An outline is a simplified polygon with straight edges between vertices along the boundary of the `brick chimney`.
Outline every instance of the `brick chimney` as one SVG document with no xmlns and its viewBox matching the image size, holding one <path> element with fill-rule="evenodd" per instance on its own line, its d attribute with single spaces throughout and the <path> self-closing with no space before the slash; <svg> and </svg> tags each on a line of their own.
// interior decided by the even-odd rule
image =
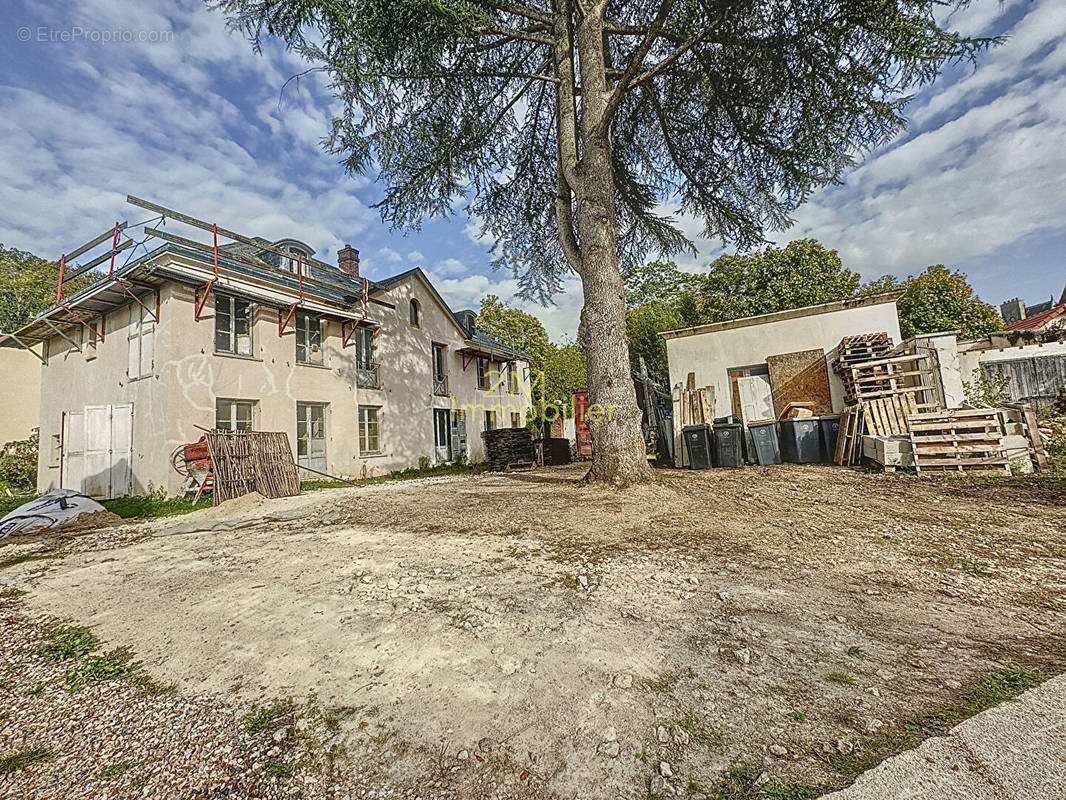
<svg viewBox="0 0 1066 800">
<path fill-rule="evenodd" d="M 355 279 L 360 279 L 359 267 L 360 261 L 359 251 L 354 249 L 347 243 L 342 250 L 338 250 L 338 265 L 340 270 Z"/>
</svg>

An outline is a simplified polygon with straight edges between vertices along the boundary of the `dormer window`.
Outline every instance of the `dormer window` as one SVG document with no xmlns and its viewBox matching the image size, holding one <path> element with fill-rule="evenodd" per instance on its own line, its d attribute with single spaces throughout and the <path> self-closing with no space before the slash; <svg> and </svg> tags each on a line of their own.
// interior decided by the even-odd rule
<svg viewBox="0 0 1066 800">
<path fill-rule="evenodd" d="M 307 260 L 311 254 L 301 248 L 291 247 L 284 248 L 290 255 L 281 259 L 281 268 L 292 273 L 297 273 L 300 258 L 302 257 L 303 263 L 306 265 Z"/>
<path fill-rule="evenodd" d="M 415 299 L 411 299 L 409 306 L 409 314 L 410 324 L 415 327 L 420 327 L 420 303 Z"/>
</svg>

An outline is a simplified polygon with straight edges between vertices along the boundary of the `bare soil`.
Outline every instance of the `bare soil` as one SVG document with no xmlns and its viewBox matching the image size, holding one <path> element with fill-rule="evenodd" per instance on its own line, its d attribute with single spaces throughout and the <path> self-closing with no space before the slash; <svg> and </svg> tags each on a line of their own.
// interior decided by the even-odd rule
<svg viewBox="0 0 1066 800">
<path fill-rule="evenodd" d="M 877 475 L 817 466 L 659 473 L 660 482 L 620 493 L 585 486 L 576 466 L 525 473 L 430 479 L 324 491 L 286 500 L 228 505 L 122 532 L 78 537 L 43 574 L 31 563 L 0 572 L 0 583 L 30 589 L 20 602 L 31 613 L 88 624 L 110 646 L 129 645 L 156 679 L 177 683 L 181 695 L 246 709 L 287 696 L 323 710 L 330 721 L 316 747 L 345 746 L 325 774 L 305 761 L 285 789 L 310 797 L 536 797 L 635 798 L 710 795 L 725 771 L 743 766 L 772 779 L 826 790 L 848 782 L 840 758 L 861 756 L 870 741 L 922 714 L 958 702 L 968 688 L 996 669 L 1018 665 L 1052 674 L 1066 670 L 1066 496 L 1022 479 L 989 484 Z M 72 753 L 66 760 L 36 766 L 21 797 L 48 797 L 58 781 L 96 775 L 102 765 Z M 17 746 L 8 729 L 0 729 L 0 752 Z"/>
</svg>

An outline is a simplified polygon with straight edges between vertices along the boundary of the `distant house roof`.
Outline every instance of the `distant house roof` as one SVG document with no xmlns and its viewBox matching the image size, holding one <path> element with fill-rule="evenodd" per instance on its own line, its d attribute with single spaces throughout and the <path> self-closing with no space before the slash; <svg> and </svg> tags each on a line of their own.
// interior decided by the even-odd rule
<svg viewBox="0 0 1066 800">
<path fill-rule="evenodd" d="M 1059 305 L 1030 315 L 1018 321 L 1008 324 L 1005 328 L 1006 331 L 1036 330 L 1041 330 L 1054 320 L 1066 313 L 1066 302 Z"/>
<path fill-rule="evenodd" d="M 398 274 L 378 280 L 376 285 L 382 289 L 387 290 L 407 279 L 417 275 L 430 289 L 436 299 L 447 312 L 464 335 L 468 342 L 518 358 L 525 360 L 531 358 L 528 354 L 504 344 L 494 337 L 475 329 L 471 332 L 464 323 L 460 315 L 467 313 L 474 313 L 467 310 L 457 312 L 453 311 L 440 294 L 423 270 L 419 266 Z"/>
<path fill-rule="evenodd" d="M 817 305 L 774 312 L 767 314 L 707 324 L 659 333 L 663 338 L 670 339 L 758 325 L 785 320 L 812 316 L 861 307 L 895 303 L 903 294 L 902 289 L 889 292 L 862 296 L 850 299 Z"/>
</svg>

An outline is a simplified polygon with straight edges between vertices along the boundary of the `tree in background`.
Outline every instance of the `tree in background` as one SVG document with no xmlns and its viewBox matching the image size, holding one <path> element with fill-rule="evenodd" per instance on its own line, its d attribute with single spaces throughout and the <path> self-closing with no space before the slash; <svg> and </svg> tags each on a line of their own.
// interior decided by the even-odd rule
<svg viewBox="0 0 1066 800">
<path fill-rule="evenodd" d="M 477 328 L 503 343 L 529 355 L 535 407 L 541 403 L 567 407 L 571 404 L 574 391 L 587 387 L 587 379 L 584 354 L 579 347 L 569 343 L 558 345 L 551 342 L 543 325 L 536 317 L 502 302 L 498 296 L 490 295 L 483 298 L 477 321 Z"/>
<path fill-rule="evenodd" d="M 829 250 L 813 239 L 791 241 L 785 248 L 770 247 L 747 255 L 724 255 L 713 262 L 700 288 L 697 303 L 702 315 L 710 321 L 723 321 L 848 299 L 855 295 L 860 285 L 860 276 L 843 266 L 837 251 Z"/>
<path fill-rule="evenodd" d="M 257 45 L 262 34 L 276 36 L 329 75 L 342 106 L 328 142 L 352 172 L 376 171 L 386 187 L 380 207 L 385 221 L 414 227 L 427 215 L 450 215 L 461 198 L 495 243 L 497 262 L 514 271 L 528 296 L 551 295 L 570 269 L 582 279 L 584 304 L 578 338 L 587 358 L 591 402 L 608 410 L 607 419 L 592 430 L 595 452 L 589 479 L 621 486 L 649 477 L 625 336 L 624 292 L 620 268 L 692 247 L 673 219 L 658 211 L 667 202 L 703 223 L 704 233 L 748 248 L 762 241 L 765 228 L 781 228 L 813 189 L 835 182 L 856 156 L 902 130 L 904 105 L 916 88 L 935 80 L 944 64 L 971 57 L 990 41 L 965 38 L 939 24 L 970 0 L 884 0 L 852 2 L 626 0 L 217 0 Z"/>
<path fill-rule="evenodd" d="M 958 330 L 961 339 L 977 339 L 1004 329 L 1004 323 L 996 309 L 979 299 L 963 273 L 938 264 L 929 267 L 921 274 L 901 281 L 888 274 L 863 286 L 862 293 L 869 293 L 900 289 L 904 292 L 897 304 L 899 312 L 902 337 L 907 338 L 922 334 Z"/>
<path fill-rule="evenodd" d="M 29 252 L 5 247 L 0 243 L 0 332 L 10 333 L 23 326 L 38 313 L 54 304 L 58 279 L 58 264 L 41 258 Z M 79 279 L 79 283 L 73 290 L 85 285 L 86 279 Z"/>
<path fill-rule="evenodd" d="M 634 308 L 626 309 L 626 329 L 632 369 L 638 372 L 642 369 L 642 357 L 651 379 L 664 388 L 669 388 L 670 384 L 666 346 L 666 342 L 659 334 L 664 331 L 688 327 L 686 322 L 676 303 L 661 299 L 656 299 Z"/>
</svg>

